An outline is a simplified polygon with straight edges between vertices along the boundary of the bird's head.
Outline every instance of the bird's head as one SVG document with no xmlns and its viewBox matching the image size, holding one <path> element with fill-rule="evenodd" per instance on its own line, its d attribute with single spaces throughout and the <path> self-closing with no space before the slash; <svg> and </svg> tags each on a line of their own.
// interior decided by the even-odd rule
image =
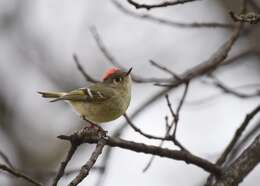
<svg viewBox="0 0 260 186">
<path fill-rule="evenodd" d="M 124 71 L 114 67 L 107 69 L 102 78 L 103 82 L 104 83 L 112 87 L 113 88 L 124 87 L 128 87 L 131 83 L 131 79 L 130 74 L 132 70 L 132 68 L 131 67 L 128 71 Z"/>
</svg>

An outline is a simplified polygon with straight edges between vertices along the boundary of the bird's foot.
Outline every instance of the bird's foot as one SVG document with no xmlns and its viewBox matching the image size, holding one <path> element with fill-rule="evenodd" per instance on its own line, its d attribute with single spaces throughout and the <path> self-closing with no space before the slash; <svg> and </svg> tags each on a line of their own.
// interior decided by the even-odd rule
<svg viewBox="0 0 260 186">
<path fill-rule="evenodd" d="M 91 129 L 95 129 L 99 131 L 104 131 L 103 128 L 98 125 L 91 122 L 88 122 L 86 127 Z"/>
<path fill-rule="evenodd" d="M 97 133 L 99 135 L 97 136 L 106 137 L 107 135 L 107 131 L 106 131 L 101 127 L 99 125 L 88 120 L 83 116 L 82 115 L 82 119 L 87 122 L 87 126 L 83 127 L 86 129 Z"/>
</svg>

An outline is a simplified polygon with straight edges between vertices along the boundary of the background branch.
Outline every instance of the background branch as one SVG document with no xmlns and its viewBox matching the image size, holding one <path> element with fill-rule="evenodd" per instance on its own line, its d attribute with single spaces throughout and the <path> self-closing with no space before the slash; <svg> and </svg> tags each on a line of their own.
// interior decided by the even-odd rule
<svg viewBox="0 0 260 186">
<path fill-rule="evenodd" d="M 0 155 L 4 161 L 11 169 L 15 169 L 8 157 L 8 156 L 4 154 L 6 153 L 3 153 L 0 149 Z"/>
<path fill-rule="evenodd" d="M 226 169 L 221 177 L 219 177 L 214 185 L 215 186 L 223 186 L 238 185 L 255 167 L 260 161 L 260 135 L 256 137 L 256 138 L 252 144 Z"/>
<path fill-rule="evenodd" d="M 116 0 L 111 0 L 114 6 L 123 13 L 132 17 L 142 20 L 150 21 L 151 22 L 158 23 L 158 24 L 172 27 L 177 28 L 219 28 L 230 29 L 235 27 L 235 24 L 222 23 L 216 22 L 197 22 L 187 23 L 175 21 L 170 20 L 157 17 L 154 16 L 149 14 L 142 14 L 131 11 L 125 7 L 120 3 Z"/>
<path fill-rule="evenodd" d="M 247 114 L 244 120 L 240 126 L 236 131 L 232 139 L 223 152 L 216 162 L 216 165 L 221 166 L 223 165 L 231 152 L 234 148 L 236 144 L 241 137 L 243 133 L 249 124 L 250 122 L 254 117 L 260 110 L 260 105 L 257 106 L 257 107 L 252 110 L 249 114 Z M 214 175 L 210 175 L 207 180 L 206 186 L 207 185 L 211 185 L 212 181 L 213 183 Z"/>
<path fill-rule="evenodd" d="M 127 0 L 128 2 L 129 3 L 135 7 L 137 9 L 143 8 L 149 10 L 155 8 L 160 8 L 169 6 L 173 6 L 181 4 L 190 3 L 188 2 L 199 1 L 197 0 L 182 0 L 170 1 L 166 1 L 160 2 L 162 3 L 147 5 L 149 4 L 140 4 L 135 1 L 131 0 Z"/>
<path fill-rule="evenodd" d="M 87 82 L 96 83 L 100 82 L 99 81 L 93 78 L 89 75 L 88 74 L 84 69 L 81 64 L 76 54 L 73 54 L 73 58 L 76 64 L 77 68 L 84 77 Z"/>
<path fill-rule="evenodd" d="M 115 57 L 109 52 L 99 34 L 96 28 L 97 27 L 92 26 L 91 28 L 90 26 L 90 31 L 98 46 L 100 50 L 110 63 L 115 66 L 125 71 L 129 70 L 127 69 L 119 63 Z M 163 78 L 144 78 L 135 74 L 134 72 L 131 72 L 131 77 L 134 82 L 139 83 L 146 83 L 163 82 L 167 81 L 172 78 L 167 79 Z"/>
<path fill-rule="evenodd" d="M 260 110 L 260 105 L 257 106 L 257 107 L 252 110 L 249 114 L 247 114 L 244 120 L 240 126 L 236 131 L 232 139 L 220 157 L 217 161 L 216 164 L 218 165 L 222 165 L 225 161 L 237 142 L 239 142 L 238 141 L 249 124 L 250 122 L 254 117 Z"/>
<path fill-rule="evenodd" d="M 14 176 L 18 178 L 21 178 L 34 185 L 38 186 L 42 186 L 42 184 L 32 178 L 31 178 L 28 176 L 14 169 L 10 168 L 7 166 L 3 164 L 0 164 L 0 170 L 1 170 L 5 171 Z"/>
<path fill-rule="evenodd" d="M 212 86 L 213 85 L 218 88 L 222 90 L 225 93 L 230 94 L 239 98 L 253 98 L 259 96 L 260 96 L 260 90 L 256 90 L 255 92 L 251 93 L 243 93 L 235 90 L 230 87 L 229 87 L 222 82 L 214 76 L 211 73 L 210 78 L 214 79 L 213 80 Z"/>
</svg>

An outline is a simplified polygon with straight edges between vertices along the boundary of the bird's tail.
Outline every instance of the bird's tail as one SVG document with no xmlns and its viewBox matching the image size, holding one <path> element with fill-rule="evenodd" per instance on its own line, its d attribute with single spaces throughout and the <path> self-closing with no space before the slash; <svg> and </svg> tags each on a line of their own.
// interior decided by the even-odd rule
<svg viewBox="0 0 260 186">
<path fill-rule="evenodd" d="M 57 98 L 50 101 L 51 102 L 55 102 L 60 100 L 64 100 L 63 99 L 62 97 L 67 93 L 61 92 L 37 92 L 43 96 L 41 97 L 48 98 Z"/>
</svg>

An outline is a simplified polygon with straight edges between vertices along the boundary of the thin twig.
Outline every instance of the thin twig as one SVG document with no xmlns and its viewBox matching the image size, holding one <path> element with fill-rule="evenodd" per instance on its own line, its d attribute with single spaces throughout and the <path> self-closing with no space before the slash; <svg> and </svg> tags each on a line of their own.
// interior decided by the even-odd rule
<svg viewBox="0 0 260 186">
<path fill-rule="evenodd" d="M 223 152 L 216 162 L 216 165 L 220 166 L 223 165 L 236 144 L 250 122 L 254 117 L 260 110 L 260 105 L 258 105 L 253 111 L 246 115 L 245 119 L 244 120 L 240 126 L 236 131 L 232 139 Z M 207 179 L 206 184 L 206 186 L 211 185 L 214 179 L 214 175 L 210 175 Z"/>
<path fill-rule="evenodd" d="M 155 158 L 155 155 L 152 155 L 146 165 L 143 169 L 142 171 L 143 173 L 147 171 L 151 166 Z M 162 147 L 164 143 L 164 139 L 163 141 L 162 139 L 158 147 Z"/>
<path fill-rule="evenodd" d="M 90 159 L 82 166 L 80 171 L 78 175 L 72 180 L 68 186 L 75 186 L 77 185 L 86 178 L 90 171 L 94 165 L 96 161 L 102 152 L 103 148 L 105 145 L 105 141 L 102 137 L 97 143 L 96 147 L 94 151 L 91 155 Z"/>
<path fill-rule="evenodd" d="M 171 103 L 169 99 L 169 95 L 167 94 L 166 93 L 165 97 L 167 104 L 168 107 L 173 118 L 177 117 L 176 116 L 176 114 L 173 109 Z"/>
<path fill-rule="evenodd" d="M 5 152 L 4 154 L 0 149 L 0 155 L 5 162 L 10 168 L 15 169 L 11 162 L 7 156 L 6 154 L 5 156 Z"/>
<path fill-rule="evenodd" d="M 89 29 L 99 48 L 104 55 L 108 60 L 109 62 L 115 66 L 120 67 L 118 68 L 126 70 L 126 68 L 125 68 L 116 60 L 114 56 L 112 56 L 106 47 L 99 34 L 96 27 L 95 26 L 91 26 Z"/>
<path fill-rule="evenodd" d="M 213 71 L 219 66 L 223 63 L 227 56 L 233 45 L 237 39 L 239 35 L 242 26 L 239 22 L 238 25 L 238 26 L 234 31 L 228 41 L 225 42 L 216 52 L 212 54 L 210 58 L 204 62 L 188 70 L 181 75 L 180 76 L 181 80 L 182 78 L 182 83 L 189 81 L 194 78 L 203 74 L 207 73 L 207 74 Z M 172 83 L 162 84 L 158 84 L 158 83 L 155 85 L 166 87 L 174 87 L 178 85 L 180 83 L 177 83 L 178 81 L 173 80 Z"/>
<path fill-rule="evenodd" d="M 174 119 L 170 125 L 168 122 L 168 118 L 166 115 L 165 119 L 165 123 L 166 129 L 165 138 L 167 138 L 168 137 L 171 130 L 173 126 L 174 122 Z M 143 168 L 143 172 L 145 172 L 151 167 L 153 160 L 154 162 L 155 156 L 156 155 L 152 155 L 145 167 Z M 166 140 L 161 140 L 161 143 L 160 141 L 159 147 L 162 147 L 165 141 Z M 172 112 L 173 110 L 170 106 L 171 110 Z M 171 104 L 170 101 L 168 106 Z M 166 97 L 168 97 L 168 96 L 166 93 Z"/>
<path fill-rule="evenodd" d="M 166 138 L 157 136 L 149 134 L 148 134 L 144 132 L 133 124 L 133 123 L 127 115 L 126 113 L 122 116 L 124 116 L 128 124 L 137 132 L 143 136 L 150 139 L 161 140 L 166 140 L 164 139 Z"/>
<path fill-rule="evenodd" d="M 215 93 L 211 95 L 207 96 L 206 97 L 194 100 L 187 101 L 187 104 L 191 106 L 192 105 L 197 105 L 205 103 L 209 101 L 212 101 L 220 97 L 225 95 L 225 93 L 223 92 L 217 92 L 219 93 Z M 258 87 L 260 86 L 260 83 L 251 83 L 253 84 L 238 85 L 240 86 L 231 87 L 229 87 L 235 91 L 238 91 L 243 88 Z M 205 83 L 205 82 L 206 81 L 202 80 L 201 83 Z M 209 83 L 207 82 L 206 82 L 207 85 Z M 254 98 L 256 97 L 251 97 Z"/>
<path fill-rule="evenodd" d="M 17 171 L 17 170 L 10 168 L 7 166 L 3 164 L 0 164 L 0 169 L 9 173 L 14 176 L 18 178 L 21 178 L 37 186 L 42 186 L 42 184 L 26 175 Z"/>
<path fill-rule="evenodd" d="M 228 158 L 229 162 L 230 162 L 236 158 L 238 153 L 240 152 L 240 151 L 245 145 L 246 144 L 250 141 L 252 140 L 252 138 L 258 134 L 260 130 L 260 119 L 256 124 L 256 125 L 249 129 L 248 133 L 244 135 L 242 139 L 237 142 L 237 143 L 231 152 Z"/>
<path fill-rule="evenodd" d="M 185 82 L 185 87 L 184 92 L 180 101 L 176 110 L 176 115 L 178 115 L 179 117 L 181 109 L 183 105 L 188 92 L 189 84 L 189 80 L 186 84 Z"/>
<path fill-rule="evenodd" d="M 233 64 L 235 62 L 239 60 L 243 60 L 241 59 L 248 57 L 255 56 L 259 57 L 260 55 L 260 51 L 256 49 L 250 49 L 239 53 L 238 55 L 234 56 L 229 59 L 225 60 L 225 61 L 222 66 L 225 67 L 227 65 Z"/>
<path fill-rule="evenodd" d="M 99 82 L 99 81 L 93 78 L 89 75 L 88 76 L 88 72 L 87 74 L 86 72 L 79 61 L 79 60 L 76 54 L 73 54 L 73 58 L 75 62 L 78 69 L 84 77 L 87 82 L 95 83 Z"/>
<path fill-rule="evenodd" d="M 224 92 L 228 94 L 234 95 L 235 96 L 239 98 L 251 98 L 255 97 L 260 96 L 260 91 L 258 90 L 252 93 L 245 93 L 239 92 L 229 87 L 222 82 L 214 76 L 212 75 L 208 76 L 212 79 L 213 79 L 213 83 L 212 84 L 218 88 L 219 88 Z"/>
<path fill-rule="evenodd" d="M 74 169 L 68 170 L 64 173 L 64 176 L 71 176 L 69 175 L 74 174 L 80 171 L 79 167 L 78 169 Z M 91 170 L 94 171 L 103 172 L 104 171 L 104 167 L 102 166 L 94 166 L 96 167 L 92 167 Z"/>
<path fill-rule="evenodd" d="M 195 1 L 199 1 L 197 0 L 184 0 L 168 1 L 164 1 L 160 3 L 156 4 L 140 4 L 135 1 L 131 0 L 127 0 L 128 2 L 129 3 L 135 7 L 136 9 L 140 9 L 143 8 L 149 10 L 154 8 L 158 8 L 172 6 L 183 4 Z"/>
<path fill-rule="evenodd" d="M 25 172 L 28 173 L 34 173 L 38 175 L 41 175 L 43 177 L 48 178 L 46 177 L 51 177 L 56 176 L 57 172 L 57 170 L 50 170 L 46 169 L 48 170 L 31 169 L 31 170 Z M 80 168 L 69 168 L 71 169 L 66 170 L 63 175 L 63 177 L 72 175 L 73 174 L 78 173 L 80 170 Z M 100 173 L 101 172 L 103 172 L 104 168 L 105 167 L 100 166 L 96 166 L 92 168 L 92 170 Z"/>
<path fill-rule="evenodd" d="M 103 183 L 105 179 L 106 173 L 109 167 L 108 165 L 110 161 L 110 158 L 112 154 L 112 149 L 111 147 L 107 147 L 104 152 L 103 155 L 103 157 L 101 165 L 103 168 L 103 170 L 99 172 L 99 176 L 96 183 L 95 182 L 95 186 L 101 186 Z"/>
<path fill-rule="evenodd" d="M 180 101 L 176 110 L 176 116 L 174 118 L 175 122 L 175 126 L 173 134 L 173 136 L 176 140 L 176 133 L 179 120 L 180 116 L 180 112 L 185 100 L 185 98 L 186 98 L 189 86 L 189 80 L 186 84 L 185 82 L 185 87 L 184 92 Z"/>
<path fill-rule="evenodd" d="M 188 91 L 189 82 L 188 81 L 185 85 L 185 89 L 183 93 L 182 97 L 179 103 L 175 112 L 174 113 L 168 96 L 169 95 L 166 95 L 166 99 L 168 107 L 172 115 L 173 119 L 172 124 L 170 126 L 169 133 L 173 126 L 174 126 L 173 134 L 167 136 L 168 140 L 169 139 L 177 146 L 182 150 L 188 152 L 189 152 L 179 141 L 176 136 L 177 130 L 179 119 L 179 114 L 185 99 Z"/>
<path fill-rule="evenodd" d="M 170 125 L 168 127 L 168 117 L 165 117 L 165 122 L 167 127 L 166 132 L 164 139 L 162 139 L 159 145 L 159 147 L 162 147 L 165 140 L 168 139 L 172 140 L 174 144 L 180 148 L 182 150 L 188 153 L 191 153 L 176 139 L 177 124 L 179 120 L 179 113 L 181 109 L 187 94 L 188 90 L 189 83 L 186 83 L 185 89 L 181 99 L 177 108 L 176 113 L 174 112 L 170 102 L 168 94 L 165 95 L 166 101 L 167 101 L 167 105 L 172 115 L 173 119 Z M 147 164 L 143 170 L 143 172 L 146 172 L 150 167 L 154 159 L 154 154 L 150 159 Z M 172 130 L 173 126 L 175 126 L 174 131 L 172 135 L 170 135 L 170 131 Z"/>
<path fill-rule="evenodd" d="M 71 159 L 77 149 L 77 148 L 79 144 L 80 143 L 76 143 L 73 141 L 72 140 L 70 148 L 65 159 L 61 164 L 58 172 L 55 178 L 54 179 L 52 186 L 57 186 L 58 183 L 62 176 L 64 175 L 65 169 L 68 163 Z"/>
<path fill-rule="evenodd" d="M 232 139 L 221 155 L 219 159 L 217 160 L 216 164 L 218 165 L 222 165 L 225 161 L 232 150 L 239 139 L 242 135 L 246 128 L 249 124 L 250 122 L 259 111 L 260 113 L 260 105 L 257 106 L 257 107 L 252 110 L 249 114 L 247 114 L 244 120 L 240 126 L 236 131 Z"/>
<path fill-rule="evenodd" d="M 175 78 L 176 79 L 180 80 L 180 77 L 174 72 L 166 67 L 161 65 L 157 63 L 153 60 L 149 60 L 150 64 L 155 67 L 169 74 Z"/>
<path fill-rule="evenodd" d="M 169 123 L 169 119 L 167 115 L 165 117 L 165 126 L 167 132 L 171 126 Z"/>
<path fill-rule="evenodd" d="M 156 17 L 152 15 L 148 14 L 142 14 L 132 11 L 125 7 L 120 3 L 116 0 L 112 0 L 113 5 L 119 10 L 125 14 L 138 19 L 143 20 L 149 21 L 151 22 L 176 28 L 199 28 L 219 28 L 230 29 L 235 27 L 235 25 L 233 24 L 224 23 L 212 22 L 197 22 L 187 23 L 169 20 L 162 18 Z"/>
<path fill-rule="evenodd" d="M 106 47 L 97 30 L 93 25 L 91 28 L 90 26 L 90 31 L 98 46 L 100 50 L 110 63 L 115 66 L 123 70 L 127 71 L 127 69 L 119 63 L 115 57 L 111 55 L 111 54 Z M 169 79 L 163 78 L 144 78 L 135 74 L 132 72 L 131 71 L 131 76 L 133 81 L 137 83 L 151 83 L 160 82 L 166 82 L 170 80 L 172 80 L 172 78 L 167 78 Z"/>
<path fill-rule="evenodd" d="M 222 176 L 218 178 L 214 186 L 224 186 L 239 185 L 250 172 L 259 164 L 260 160 L 260 135 L 258 135 L 254 140 L 252 144 L 247 147 L 243 152 L 230 166 L 226 168 Z"/>
</svg>

